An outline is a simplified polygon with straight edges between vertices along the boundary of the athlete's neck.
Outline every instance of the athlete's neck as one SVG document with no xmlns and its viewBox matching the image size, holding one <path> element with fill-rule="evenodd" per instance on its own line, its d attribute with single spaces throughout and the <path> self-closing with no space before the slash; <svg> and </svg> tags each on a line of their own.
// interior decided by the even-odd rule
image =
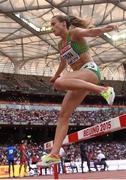
<svg viewBox="0 0 126 180">
<path fill-rule="evenodd" d="M 64 30 L 61 34 L 60 36 L 62 40 L 62 41 L 66 41 L 68 32 L 68 30 Z"/>
</svg>

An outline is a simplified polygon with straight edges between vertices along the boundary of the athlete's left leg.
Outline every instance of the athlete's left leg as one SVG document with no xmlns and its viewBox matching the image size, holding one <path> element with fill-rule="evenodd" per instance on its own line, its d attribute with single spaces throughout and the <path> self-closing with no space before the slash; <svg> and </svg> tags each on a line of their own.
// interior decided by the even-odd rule
<svg viewBox="0 0 126 180">
<path fill-rule="evenodd" d="M 55 81 L 54 86 L 57 90 L 84 90 L 97 93 L 102 95 L 105 100 L 106 100 L 109 105 L 112 105 L 115 97 L 115 93 L 113 88 L 111 87 L 106 87 L 98 85 L 97 84 L 99 83 L 99 79 L 95 72 L 92 71 L 88 69 L 83 69 L 83 71 L 78 71 L 70 72 L 65 75 L 62 76 Z"/>
</svg>

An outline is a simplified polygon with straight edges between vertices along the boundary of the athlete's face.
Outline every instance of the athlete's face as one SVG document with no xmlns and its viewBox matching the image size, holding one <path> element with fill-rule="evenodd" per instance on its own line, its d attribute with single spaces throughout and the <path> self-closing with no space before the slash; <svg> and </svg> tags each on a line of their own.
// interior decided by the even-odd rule
<svg viewBox="0 0 126 180">
<path fill-rule="evenodd" d="M 60 36 L 65 27 L 65 22 L 60 22 L 55 16 L 53 19 L 52 17 L 51 24 L 52 30 L 55 35 L 56 36 Z"/>
</svg>

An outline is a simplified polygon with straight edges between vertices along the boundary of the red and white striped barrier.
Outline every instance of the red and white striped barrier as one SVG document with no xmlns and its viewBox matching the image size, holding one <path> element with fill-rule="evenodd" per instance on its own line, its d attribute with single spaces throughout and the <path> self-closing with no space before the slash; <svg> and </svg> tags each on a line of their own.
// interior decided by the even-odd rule
<svg viewBox="0 0 126 180">
<path fill-rule="evenodd" d="M 95 125 L 76 132 L 74 133 L 70 133 L 72 134 L 67 135 L 63 142 L 63 145 L 72 143 L 80 141 L 89 139 L 99 136 L 109 133 L 113 132 L 126 128 L 126 114 L 120 116 L 119 117 L 113 118 L 107 121 L 105 121 L 101 123 Z M 45 143 L 44 146 L 45 149 L 49 149 L 53 147 L 53 141 L 48 141 L 50 142 Z"/>
</svg>

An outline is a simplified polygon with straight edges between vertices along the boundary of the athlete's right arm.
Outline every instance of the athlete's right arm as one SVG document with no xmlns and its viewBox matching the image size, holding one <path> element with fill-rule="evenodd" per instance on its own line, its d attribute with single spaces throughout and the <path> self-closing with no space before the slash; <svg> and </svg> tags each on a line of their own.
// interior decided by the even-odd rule
<svg viewBox="0 0 126 180">
<path fill-rule="evenodd" d="M 57 78 L 60 77 L 61 72 L 62 73 L 66 66 L 66 61 L 65 60 L 61 58 L 60 63 L 57 70 L 55 74 L 50 80 L 50 82 L 54 83 Z M 59 51 L 62 47 L 62 41 L 59 41 L 58 45 Z"/>
<path fill-rule="evenodd" d="M 58 68 L 55 74 L 50 80 L 50 82 L 54 83 L 55 81 L 60 75 L 65 68 L 66 67 L 66 63 L 64 59 L 61 58 L 61 60 Z"/>
</svg>

